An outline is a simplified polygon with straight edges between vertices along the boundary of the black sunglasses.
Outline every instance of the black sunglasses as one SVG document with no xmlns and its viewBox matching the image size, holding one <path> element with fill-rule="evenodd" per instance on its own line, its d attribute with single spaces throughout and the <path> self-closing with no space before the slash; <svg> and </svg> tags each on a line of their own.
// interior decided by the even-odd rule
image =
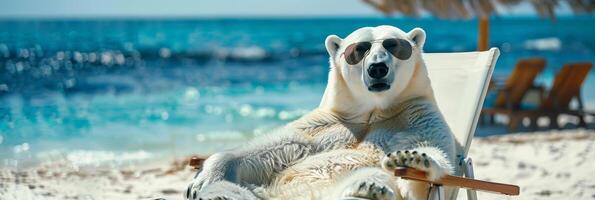
<svg viewBox="0 0 595 200">
<path fill-rule="evenodd" d="M 401 60 L 406 60 L 410 58 L 412 54 L 412 46 L 407 40 L 394 38 L 387 39 L 379 40 L 360 42 L 354 43 L 346 47 L 345 51 L 343 53 L 348 64 L 354 65 L 362 61 L 368 53 L 371 48 L 372 43 L 377 43 L 382 42 L 382 46 L 395 57 Z"/>
</svg>

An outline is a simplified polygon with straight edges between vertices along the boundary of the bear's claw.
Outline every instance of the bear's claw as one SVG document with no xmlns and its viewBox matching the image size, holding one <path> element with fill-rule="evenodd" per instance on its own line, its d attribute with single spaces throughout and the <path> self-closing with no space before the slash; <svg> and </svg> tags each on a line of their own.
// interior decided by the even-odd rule
<svg viewBox="0 0 595 200">
<path fill-rule="evenodd" d="M 362 181 L 358 184 L 354 184 L 358 187 L 354 187 L 343 192 L 343 196 L 348 197 L 354 197 L 370 199 L 375 200 L 390 200 L 395 199 L 395 195 L 393 191 L 389 187 L 379 183 L 372 182 L 368 181 Z"/>
<path fill-rule="evenodd" d="M 397 151 L 396 152 L 387 154 L 383 160 L 383 164 L 384 168 L 391 171 L 399 167 L 410 167 L 425 171 L 427 171 L 431 166 L 432 161 L 430 157 L 428 157 L 426 153 L 421 153 L 421 154 L 417 151 L 410 151 Z"/>
</svg>

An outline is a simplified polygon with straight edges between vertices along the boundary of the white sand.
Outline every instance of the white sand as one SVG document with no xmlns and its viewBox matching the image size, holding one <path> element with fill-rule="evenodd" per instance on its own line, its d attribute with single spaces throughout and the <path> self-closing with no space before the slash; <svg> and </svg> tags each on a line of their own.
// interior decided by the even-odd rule
<svg viewBox="0 0 595 200">
<path fill-rule="evenodd" d="M 519 197 L 509 197 L 488 193 L 478 193 L 480 199 L 595 199 L 595 130 L 569 130 L 567 131 L 556 131 L 509 135 L 476 139 L 472 145 L 469 155 L 474 161 L 476 179 L 520 185 L 521 193 Z"/>
<path fill-rule="evenodd" d="M 521 185 L 521 196 L 511 197 L 487 193 L 478 192 L 480 199 L 595 199 L 595 151 L 593 147 L 595 140 L 595 130 L 566 130 L 534 133 L 515 134 L 475 139 L 469 155 L 474 159 L 476 178 L 486 180 Z M 49 163 L 33 168 L 16 171 L 5 169 L 0 169 L 0 200 L 23 199 L 145 199 L 163 197 L 170 199 L 181 199 L 184 190 L 194 173 L 184 162 L 149 163 L 139 166 L 120 167 L 116 169 L 77 168 L 66 162 Z M 458 198 L 463 200 L 465 195 L 462 190 Z"/>
</svg>

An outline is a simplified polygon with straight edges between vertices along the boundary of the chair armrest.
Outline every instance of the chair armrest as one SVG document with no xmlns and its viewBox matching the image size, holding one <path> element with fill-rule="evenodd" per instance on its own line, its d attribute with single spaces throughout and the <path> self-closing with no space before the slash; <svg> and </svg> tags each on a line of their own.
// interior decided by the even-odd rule
<svg viewBox="0 0 595 200">
<path fill-rule="evenodd" d="M 395 170 L 394 175 L 401 178 L 410 180 L 421 181 L 433 184 L 454 187 L 463 188 L 481 191 L 488 192 L 499 193 L 507 195 L 519 195 L 520 191 L 519 186 L 485 181 L 450 175 L 447 175 L 436 181 L 430 181 L 427 179 L 426 172 L 418 170 L 411 168 L 399 168 Z"/>
</svg>

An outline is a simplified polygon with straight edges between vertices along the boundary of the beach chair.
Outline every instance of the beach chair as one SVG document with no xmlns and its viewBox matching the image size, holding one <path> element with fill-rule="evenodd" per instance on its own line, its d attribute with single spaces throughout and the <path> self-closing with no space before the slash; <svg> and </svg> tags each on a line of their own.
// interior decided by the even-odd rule
<svg viewBox="0 0 595 200">
<path fill-rule="evenodd" d="M 487 51 L 459 53 L 425 53 L 423 56 L 428 68 L 428 72 L 435 95 L 438 106 L 455 137 L 459 147 L 457 154 L 459 162 L 455 164 L 455 174 L 451 176 L 446 176 L 439 180 L 434 182 L 427 180 L 424 172 L 408 168 L 400 168 L 395 171 L 395 175 L 405 179 L 427 182 L 431 184 L 428 199 L 445 200 L 443 186 L 467 189 L 467 199 L 473 200 L 477 199 L 476 191 L 484 191 L 512 195 L 519 195 L 519 186 L 484 181 L 474 180 L 473 165 L 472 160 L 467 155 L 470 147 L 490 81 L 499 53 L 498 49 L 493 48 Z M 456 188 L 451 199 L 456 199 L 458 191 Z"/>
<path fill-rule="evenodd" d="M 444 187 L 467 188 L 467 198 L 473 200 L 477 200 L 476 190 L 494 192 L 509 195 L 519 195 L 519 187 L 512 185 L 476 180 L 474 179 L 472 160 L 467 156 L 490 80 L 499 52 L 495 47 L 487 51 L 460 53 L 428 53 L 422 54 L 428 68 L 428 72 L 438 105 L 455 137 L 458 145 L 457 150 L 457 156 L 460 160 L 456 164 L 456 173 L 445 177 L 435 182 L 428 181 L 424 172 L 410 168 L 400 168 L 395 171 L 395 175 L 405 179 L 428 182 L 432 186 L 428 199 L 444 200 Z M 198 167 L 202 160 L 194 157 L 190 162 L 191 166 Z M 455 199 L 458 192 L 458 188 L 451 197 Z"/>
<path fill-rule="evenodd" d="M 574 63 L 564 65 L 554 78 L 552 86 L 549 91 L 545 91 L 544 87 L 539 87 L 535 89 L 539 91 L 541 100 L 537 108 L 532 110 L 521 110 L 512 113 L 519 118 L 530 117 L 532 128 L 537 128 L 537 121 L 539 117 L 550 117 L 550 128 L 559 128 L 557 117 L 561 114 L 565 114 L 577 116 L 579 119 L 579 126 L 587 127 L 584 118 L 587 114 L 584 108 L 581 92 L 582 85 L 586 79 L 592 67 L 592 63 Z M 573 99 L 577 99 L 577 108 L 571 108 L 571 102 Z"/>
<path fill-rule="evenodd" d="M 541 58 L 530 58 L 519 60 L 513 71 L 504 84 L 500 84 L 495 82 L 490 86 L 490 90 L 496 92 L 496 99 L 492 107 L 482 109 L 482 115 L 488 118 L 492 126 L 494 122 L 494 114 L 506 114 L 509 120 L 508 125 L 509 130 L 515 130 L 522 119 L 513 114 L 520 109 L 522 100 L 530 90 L 536 88 L 534 81 L 538 74 L 542 72 L 545 67 L 546 63 L 545 59 Z"/>
</svg>

